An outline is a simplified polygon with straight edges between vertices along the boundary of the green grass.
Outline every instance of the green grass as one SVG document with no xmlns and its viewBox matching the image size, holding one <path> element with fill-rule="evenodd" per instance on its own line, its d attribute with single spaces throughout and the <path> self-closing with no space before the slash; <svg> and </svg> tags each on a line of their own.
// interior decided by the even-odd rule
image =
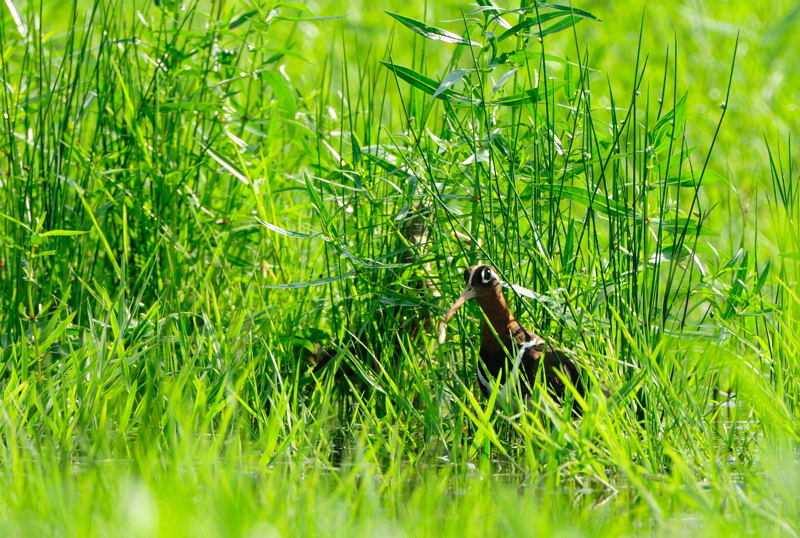
<svg viewBox="0 0 800 538">
<path fill-rule="evenodd" d="M 647 9 L 632 2 L 576 4 L 575 11 L 543 4 L 504 14 L 505 26 L 472 4 L 349 4 L 104 2 L 5 2 L 0 31 L 2 121 L 0 163 L 0 532 L 11 535 L 599 535 L 796 535 L 800 530 L 798 438 L 800 318 L 800 256 L 796 92 L 800 77 L 790 44 L 800 12 L 788 2 L 774 4 L 774 14 L 750 4 L 687 2 Z M 513 416 L 479 394 L 475 372 L 478 309 L 470 306 L 452 322 L 439 345 L 435 325 L 460 292 L 462 268 L 488 261 L 523 293 L 507 292 L 512 308 L 527 326 L 573 352 L 590 388 L 580 420 L 535 391 L 525 412 Z"/>
</svg>

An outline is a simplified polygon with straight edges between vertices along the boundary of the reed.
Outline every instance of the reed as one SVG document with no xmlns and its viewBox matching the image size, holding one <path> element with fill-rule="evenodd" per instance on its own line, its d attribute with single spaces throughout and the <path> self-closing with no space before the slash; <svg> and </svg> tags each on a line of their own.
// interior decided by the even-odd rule
<svg viewBox="0 0 800 538">
<path fill-rule="evenodd" d="M 7 2 L 0 26 L 2 125 L 0 215 L 0 530 L 12 535 L 514 535 L 569 533 L 590 535 L 797 534 L 798 338 L 798 164 L 791 136 L 799 127 L 784 87 L 797 87 L 787 40 L 799 23 L 788 2 L 776 4 L 781 20 L 743 4 L 717 15 L 704 3 L 642 11 L 634 2 L 565 6 L 547 3 L 387 5 L 380 12 L 355 4 L 272 2 Z M 496 408 L 480 391 L 475 375 L 477 306 L 464 307 L 440 343 L 436 325 L 463 288 L 463 269 L 489 262 L 510 287 L 505 296 L 522 323 L 557 347 L 570 349 L 587 385 L 579 420 L 542 392 L 519 414 Z M 725 15 L 742 33 L 709 22 Z M 767 66 L 755 54 L 773 54 Z"/>
</svg>

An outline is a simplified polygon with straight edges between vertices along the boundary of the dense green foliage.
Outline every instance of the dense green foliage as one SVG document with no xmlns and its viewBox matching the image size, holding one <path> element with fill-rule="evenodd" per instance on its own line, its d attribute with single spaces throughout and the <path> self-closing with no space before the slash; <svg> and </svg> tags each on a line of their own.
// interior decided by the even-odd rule
<svg viewBox="0 0 800 538">
<path fill-rule="evenodd" d="M 789 44 L 800 23 L 800 10 L 777 1 L 771 14 L 745 2 L 730 2 L 723 13 L 702 2 L 678 2 L 645 11 L 636 2 L 502 5 L 441 2 L 429 6 L 275 2 L 8 2 L 0 26 L 2 122 L 0 164 L 0 533 L 12 535 L 370 535 L 687 534 L 796 535 L 800 530 L 799 393 L 800 305 L 800 193 L 791 136 L 798 131 L 797 60 Z M 463 309 L 440 344 L 435 324 L 461 290 L 464 266 L 491 262 L 507 283 L 511 307 L 527 326 L 573 352 L 590 388 L 579 420 L 542 394 L 534 394 L 522 414 L 496 408 L 476 387 L 478 308 Z"/>
</svg>

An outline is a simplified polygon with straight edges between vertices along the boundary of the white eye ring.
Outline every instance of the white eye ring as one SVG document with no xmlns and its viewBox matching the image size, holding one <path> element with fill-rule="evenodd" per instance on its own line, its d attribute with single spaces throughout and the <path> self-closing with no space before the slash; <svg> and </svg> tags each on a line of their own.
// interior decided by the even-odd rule
<svg viewBox="0 0 800 538">
<path fill-rule="evenodd" d="M 481 280 L 484 285 L 488 284 L 493 278 L 493 274 L 490 268 L 485 268 L 482 274 L 482 276 Z"/>
</svg>

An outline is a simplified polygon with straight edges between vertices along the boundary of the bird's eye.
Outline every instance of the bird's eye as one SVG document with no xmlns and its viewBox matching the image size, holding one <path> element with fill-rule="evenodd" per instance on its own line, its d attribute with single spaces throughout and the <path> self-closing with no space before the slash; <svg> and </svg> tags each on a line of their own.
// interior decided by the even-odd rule
<svg viewBox="0 0 800 538">
<path fill-rule="evenodd" d="M 490 268 L 487 267 L 483 269 L 482 275 L 482 283 L 485 285 L 489 284 L 494 277 L 492 272 Z"/>
<path fill-rule="evenodd" d="M 463 275 L 465 283 L 469 283 L 470 274 L 470 270 L 466 268 Z"/>
</svg>

